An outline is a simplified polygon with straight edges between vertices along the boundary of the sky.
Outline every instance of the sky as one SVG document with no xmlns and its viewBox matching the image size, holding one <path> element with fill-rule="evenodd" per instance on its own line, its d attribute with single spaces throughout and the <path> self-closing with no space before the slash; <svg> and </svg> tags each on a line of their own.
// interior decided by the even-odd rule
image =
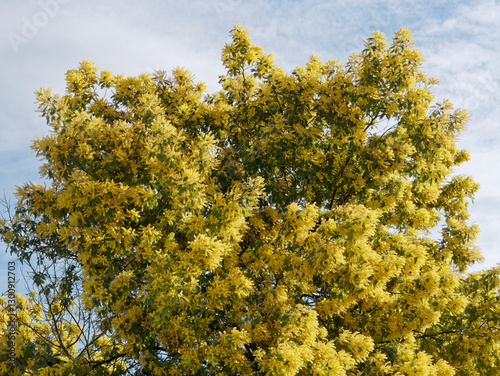
<svg viewBox="0 0 500 376">
<path fill-rule="evenodd" d="M 325 60 L 333 57 L 345 63 L 350 54 L 363 50 L 363 41 L 370 37 L 371 31 L 381 31 L 389 38 L 401 27 L 408 27 L 425 59 L 424 72 L 440 80 L 440 85 L 433 89 L 437 102 L 446 99 L 470 113 L 469 128 L 461 134 L 460 147 L 468 149 L 472 160 L 455 170 L 457 174 L 471 175 L 481 186 L 470 209 L 471 221 L 479 225 L 481 233 L 477 242 L 485 258 L 482 264 L 474 266 L 472 270 L 494 267 L 500 260 L 500 130 L 500 0 L 450 1 L 442 0 L 357 0 L 351 1 L 301 0 L 195 0 L 191 1 L 155 0 L 132 1 L 128 0 L 1 0 L 0 8 L 0 188 L 13 206 L 15 188 L 28 181 L 41 182 L 38 173 L 39 162 L 30 150 L 33 139 L 48 134 L 46 122 L 36 112 L 34 91 L 42 87 L 52 87 L 54 92 L 63 94 L 65 89 L 64 77 L 67 70 L 76 68 L 83 59 L 91 60 L 101 68 L 131 76 L 160 69 L 170 71 L 177 66 L 184 66 L 208 86 L 209 93 L 219 90 L 218 78 L 223 72 L 220 56 L 224 44 L 230 42 L 229 33 L 235 23 L 241 23 L 249 29 L 253 42 L 274 55 L 277 64 L 289 71 L 307 62 L 309 56 L 314 54 Z M 0 293 L 7 289 L 7 262 L 15 260 L 0 243 Z"/>
</svg>

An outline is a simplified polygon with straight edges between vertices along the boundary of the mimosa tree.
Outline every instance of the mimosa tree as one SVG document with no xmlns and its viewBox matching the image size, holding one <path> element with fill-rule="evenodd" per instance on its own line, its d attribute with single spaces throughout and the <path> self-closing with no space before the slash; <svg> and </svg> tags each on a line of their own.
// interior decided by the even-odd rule
<svg viewBox="0 0 500 376">
<path fill-rule="evenodd" d="M 0 341 L 1 372 L 16 375 L 417 375 L 499 375 L 500 345 L 499 268 L 466 275 L 468 267 L 482 258 L 475 244 L 478 228 L 469 222 L 468 205 L 479 186 L 469 177 L 454 174 L 454 168 L 469 158 L 456 144 L 460 133 L 466 126 L 467 114 L 446 102 L 435 102 L 430 88 L 438 82 L 421 72 L 422 56 L 404 27 L 389 42 L 377 31 L 366 41 L 364 51 L 353 54 L 345 64 L 312 56 L 306 64 L 288 73 L 273 63 L 273 56 L 252 44 L 246 29 L 236 25 L 221 57 L 227 73 L 220 77 L 221 91 L 209 95 L 185 68 L 131 77 L 101 71 L 88 60 L 66 74 L 67 90 L 61 97 L 44 88 L 36 92 L 40 112 L 52 130 L 49 135 L 34 141 L 33 149 L 42 162 L 40 173 L 46 184 L 29 183 L 19 188 L 13 217 L 2 222 L 0 233 L 19 260 L 29 267 L 34 292 L 27 299 L 19 295 L 16 302 L 18 328 L 15 369 L 10 370 L 8 341 Z M 6 314 L 2 325 L 6 336 Z"/>
</svg>

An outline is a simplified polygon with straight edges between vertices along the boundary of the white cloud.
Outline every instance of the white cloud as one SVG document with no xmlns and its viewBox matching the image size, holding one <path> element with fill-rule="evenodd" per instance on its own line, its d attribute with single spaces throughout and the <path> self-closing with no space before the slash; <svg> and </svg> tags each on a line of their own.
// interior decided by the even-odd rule
<svg viewBox="0 0 500 376">
<path fill-rule="evenodd" d="M 500 111 L 498 107 L 500 100 L 500 69 L 498 63 L 500 59 L 500 5 L 494 1 L 482 1 L 471 4 L 461 5 L 450 14 L 446 14 L 442 23 L 424 23 L 417 31 L 424 46 L 423 51 L 427 59 L 426 69 L 431 75 L 440 79 L 441 83 L 436 90 L 437 98 L 442 97 L 449 99 L 458 107 L 466 109 L 470 114 L 469 129 L 462 134 L 461 145 L 471 152 L 471 161 L 459 168 L 457 172 L 472 175 L 482 187 L 476 196 L 475 204 L 471 206 L 471 220 L 477 222 L 482 230 L 478 243 L 481 247 L 486 259 L 483 266 L 492 265 L 500 261 L 500 234 L 498 230 L 500 223 L 500 193 L 498 189 L 500 182 L 500 164 L 496 162 L 500 156 L 498 145 L 500 140 Z"/>
</svg>

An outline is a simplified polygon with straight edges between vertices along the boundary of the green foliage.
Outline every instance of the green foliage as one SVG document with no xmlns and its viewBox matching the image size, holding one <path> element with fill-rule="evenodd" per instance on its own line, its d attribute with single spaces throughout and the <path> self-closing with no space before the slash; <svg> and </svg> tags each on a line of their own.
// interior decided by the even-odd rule
<svg viewBox="0 0 500 376">
<path fill-rule="evenodd" d="M 287 73 L 250 40 L 247 29 L 236 24 L 221 57 L 227 73 L 220 77 L 221 90 L 211 95 L 183 68 L 132 77 L 116 76 L 86 61 L 67 73 L 66 95 L 58 96 L 43 88 L 37 92 L 40 114 L 46 118 L 52 132 L 32 145 L 42 164 L 40 172 L 49 185 L 27 184 L 17 190 L 18 202 L 13 217 L 0 225 L 0 234 L 23 263 L 30 266 L 35 291 L 28 300 L 18 295 L 19 333 L 16 348 L 18 363 L 12 374 L 60 375 L 81 374 L 104 375 L 146 374 L 175 375 L 497 375 L 499 370 L 499 268 L 467 275 L 467 268 L 482 257 L 474 244 L 478 226 L 469 223 L 468 203 L 479 186 L 469 177 L 453 175 L 453 168 L 468 159 L 467 151 L 456 148 L 458 135 L 466 127 L 467 114 L 447 102 L 435 103 L 430 88 L 438 82 L 421 72 L 422 57 L 405 28 L 397 31 L 389 44 L 381 33 L 373 33 L 362 52 L 353 54 L 346 65 L 312 56 L 305 65 Z M 2 344 L 0 350 L 2 373 L 9 368 L 8 347 Z M 7 301 L 2 300 L 3 324 L 5 337 Z M 441 228 L 436 240 L 429 231 Z"/>
</svg>

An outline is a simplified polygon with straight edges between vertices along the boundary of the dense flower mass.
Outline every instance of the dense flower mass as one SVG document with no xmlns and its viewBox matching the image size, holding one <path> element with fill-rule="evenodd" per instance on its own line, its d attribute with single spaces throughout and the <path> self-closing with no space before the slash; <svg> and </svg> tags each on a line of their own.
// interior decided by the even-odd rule
<svg viewBox="0 0 500 376">
<path fill-rule="evenodd" d="M 312 56 L 306 64 L 288 73 L 273 63 L 273 57 L 251 43 L 247 29 L 237 24 L 221 56 L 227 74 L 220 77 L 221 91 L 209 95 L 185 68 L 131 77 L 111 74 L 86 61 L 66 73 L 66 95 L 55 95 L 43 87 L 37 93 L 39 109 L 52 131 L 34 142 L 33 149 L 42 162 L 40 173 L 46 184 L 27 183 L 16 191 L 18 200 L 13 217 L 0 223 L 0 236 L 29 269 L 34 291 L 27 298 L 16 297 L 17 333 L 13 368 L 7 341 L 0 341 L 0 374 L 17 375 L 429 375 L 498 375 L 500 371 L 500 339 L 499 268 L 466 275 L 467 268 L 482 257 L 474 243 L 479 229 L 468 221 L 468 203 L 479 186 L 469 177 L 453 175 L 453 168 L 468 159 L 467 151 L 457 149 L 457 138 L 466 125 L 467 114 L 447 102 L 435 103 L 430 88 L 438 82 L 421 72 L 422 57 L 405 28 L 396 32 L 389 43 L 381 33 L 373 33 L 362 52 L 353 54 L 345 64 Z M 7 338 L 7 301 L 0 300 L 1 336 Z"/>
</svg>

